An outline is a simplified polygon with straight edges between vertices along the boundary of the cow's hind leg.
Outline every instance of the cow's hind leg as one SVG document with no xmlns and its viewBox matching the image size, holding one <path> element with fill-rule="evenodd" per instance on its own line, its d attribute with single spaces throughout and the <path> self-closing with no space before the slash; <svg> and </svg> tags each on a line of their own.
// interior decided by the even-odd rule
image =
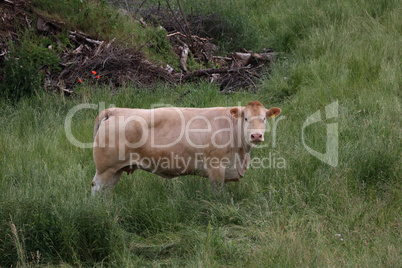
<svg viewBox="0 0 402 268">
<path fill-rule="evenodd" d="M 91 184 L 92 186 L 92 194 L 93 196 L 98 192 L 102 190 L 106 193 L 115 186 L 120 179 L 120 178 L 122 174 L 122 170 L 120 170 L 116 172 L 108 170 L 100 174 L 96 173 L 93 179 Z"/>
</svg>

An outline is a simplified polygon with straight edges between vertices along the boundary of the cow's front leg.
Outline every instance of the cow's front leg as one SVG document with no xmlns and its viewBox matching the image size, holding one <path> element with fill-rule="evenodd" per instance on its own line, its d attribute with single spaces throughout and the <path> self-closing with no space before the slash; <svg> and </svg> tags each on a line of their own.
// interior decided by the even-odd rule
<svg viewBox="0 0 402 268">
<path fill-rule="evenodd" d="M 222 188 L 224 186 L 225 178 L 225 167 L 221 166 L 223 165 L 216 166 L 218 167 L 212 166 L 208 167 L 207 172 L 208 177 L 210 181 L 211 186 L 216 189 L 218 188 Z"/>
</svg>

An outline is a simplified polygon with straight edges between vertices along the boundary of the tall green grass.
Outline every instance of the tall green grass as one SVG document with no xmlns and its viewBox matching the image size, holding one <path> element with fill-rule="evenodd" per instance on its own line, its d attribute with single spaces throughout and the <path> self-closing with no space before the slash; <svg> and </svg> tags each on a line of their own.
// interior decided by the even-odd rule
<svg viewBox="0 0 402 268">
<path fill-rule="evenodd" d="M 256 50 L 268 45 L 283 53 L 262 82 L 257 92 L 240 92 L 223 96 L 213 84 L 203 84 L 172 87 L 159 84 L 152 92 L 127 86 L 111 94 L 107 88 L 80 88 L 72 99 L 45 94 L 22 100 L 15 106 L 0 101 L 0 266 L 63 264 L 74 266 L 234 266 L 238 267 L 273 266 L 330 266 L 401 267 L 400 239 L 401 235 L 400 143 L 401 25 L 398 15 L 401 5 L 394 1 L 325 2 L 319 1 L 239 1 L 210 1 L 235 25 L 249 25 L 234 32 L 240 35 L 233 44 Z M 279 106 L 285 118 L 278 123 L 276 146 L 272 147 L 272 136 L 265 137 L 269 147 L 253 151 L 252 157 L 266 157 L 270 155 L 286 160 L 286 168 L 249 169 L 240 183 L 229 184 L 226 190 L 218 194 L 211 190 L 207 179 L 191 176 L 169 180 L 141 171 L 123 177 L 109 197 L 90 198 L 90 183 L 95 172 L 91 150 L 73 147 L 65 135 L 64 120 L 69 110 L 80 103 L 90 103 L 149 109 L 154 102 L 193 107 L 232 106 L 259 99 L 266 107 Z M 326 139 L 326 123 L 339 123 L 339 165 L 333 168 L 309 154 L 302 144 L 302 126 L 308 116 L 319 110 L 324 115 L 325 106 L 334 101 L 339 102 L 339 117 L 310 126 L 306 131 L 306 143 L 317 151 L 324 152 Z M 73 134 L 81 142 L 91 142 L 96 109 L 84 109 L 73 117 Z"/>
</svg>

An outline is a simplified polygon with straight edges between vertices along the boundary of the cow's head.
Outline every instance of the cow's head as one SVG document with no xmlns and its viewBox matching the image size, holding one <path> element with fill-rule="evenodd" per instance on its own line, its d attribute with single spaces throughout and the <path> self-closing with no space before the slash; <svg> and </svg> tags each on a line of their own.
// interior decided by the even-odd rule
<svg viewBox="0 0 402 268">
<path fill-rule="evenodd" d="M 260 102 L 256 101 L 250 101 L 245 108 L 239 107 L 231 108 L 230 112 L 232 116 L 240 120 L 242 128 L 244 135 L 245 141 L 251 143 L 256 144 L 264 141 L 264 134 L 266 126 L 266 119 L 277 116 L 281 113 L 281 109 L 276 107 L 270 109 L 266 109 Z"/>
</svg>

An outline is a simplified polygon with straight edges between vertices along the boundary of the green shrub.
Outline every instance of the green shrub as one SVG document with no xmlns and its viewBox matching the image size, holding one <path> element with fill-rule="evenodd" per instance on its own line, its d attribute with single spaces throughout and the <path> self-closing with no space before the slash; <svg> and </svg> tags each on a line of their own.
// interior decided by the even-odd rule
<svg viewBox="0 0 402 268">
<path fill-rule="evenodd" d="M 41 88 L 44 83 L 44 71 L 47 67 L 51 70 L 57 70 L 61 69 L 58 65 L 60 60 L 55 50 L 47 48 L 51 43 L 49 38 L 38 37 L 34 31 L 26 30 L 21 36 L 21 40 L 17 43 L 12 40 L 9 44 L 10 53 L 7 55 L 8 59 L 4 61 L 4 65 L 2 70 L 4 78 L 0 85 L 1 90 L 0 94 L 4 98 L 14 102 L 25 96 L 31 96 L 37 89 Z"/>
</svg>

